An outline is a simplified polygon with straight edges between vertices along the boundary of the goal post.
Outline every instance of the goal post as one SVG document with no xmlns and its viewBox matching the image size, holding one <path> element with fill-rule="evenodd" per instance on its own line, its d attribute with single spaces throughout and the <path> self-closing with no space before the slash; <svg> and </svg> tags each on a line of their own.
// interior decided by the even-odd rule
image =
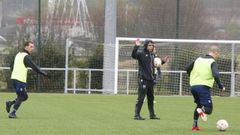
<svg viewBox="0 0 240 135">
<path fill-rule="evenodd" d="M 131 52 L 133 48 L 136 39 L 143 41 L 147 39 L 153 40 L 156 44 L 157 54 L 161 56 L 167 55 L 171 58 L 168 64 L 162 66 L 162 78 L 158 82 L 155 88 L 156 89 L 155 93 L 161 95 L 189 95 L 188 78 L 185 71 L 185 67 L 198 57 L 207 54 L 208 48 L 212 45 L 218 45 L 221 50 L 221 56 L 217 61 L 220 73 L 221 79 L 225 87 L 227 88 L 226 95 L 231 96 L 238 95 L 240 92 L 238 90 L 240 86 L 239 82 L 240 80 L 240 75 L 239 71 L 240 67 L 238 63 L 239 63 L 240 41 L 236 40 L 203 40 L 181 39 L 166 39 L 148 38 L 144 38 L 116 37 L 116 59 L 115 64 L 118 72 L 116 73 L 118 78 L 115 81 L 117 93 L 137 94 L 137 67 L 138 69 L 137 61 L 131 58 Z M 214 85 L 213 91 L 213 95 L 221 95 L 220 90 Z"/>
</svg>

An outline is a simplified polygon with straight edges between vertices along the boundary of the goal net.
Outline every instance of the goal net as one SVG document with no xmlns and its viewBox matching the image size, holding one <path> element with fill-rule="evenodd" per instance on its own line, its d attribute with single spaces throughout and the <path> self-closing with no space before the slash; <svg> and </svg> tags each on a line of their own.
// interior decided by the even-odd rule
<svg viewBox="0 0 240 135">
<path fill-rule="evenodd" d="M 239 94 L 239 90 L 240 86 L 239 82 L 240 78 L 239 68 L 240 46 L 240 41 L 209 40 L 189 40 L 159 39 L 151 39 L 155 42 L 158 56 L 170 56 L 170 61 L 161 67 L 162 73 L 161 78 L 157 80 L 157 83 L 154 91 L 156 95 L 190 95 L 189 86 L 189 78 L 185 71 L 186 66 L 198 57 L 204 55 L 208 53 L 208 48 L 212 45 L 216 45 L 220 47 L 221 51 L 220 58 L 217 59 L 218 67 L 220 72 L 221 80 L 226 88 L 226 93 L 221 93 L 216 84 L 212 90 L 212 95 L 218 95 L 231 96 Z M 118 48 L 118 93 L 137 94 L 138 85 L 137 84 L 137 74 L 138 65 L 137 61 L 131 57 L 132 50 L 135 43 L 136 38 L 128 38 L 118 37 L 116 40 L 116 45 Z M 148 38 L 140 38 L 141 42 Z"/>
</svg>

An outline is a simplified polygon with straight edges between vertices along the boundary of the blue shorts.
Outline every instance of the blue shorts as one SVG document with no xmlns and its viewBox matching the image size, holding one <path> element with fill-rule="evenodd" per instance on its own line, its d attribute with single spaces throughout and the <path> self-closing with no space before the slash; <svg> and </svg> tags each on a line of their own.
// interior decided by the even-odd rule
<svg viewBox="0 0 240 135">
<path fill-rule="evenodd" d="M 27 91 L 26 90 L 27 84 L 16 80 L 12 80 L 14 89 L 15 89 L 16 93 L 21 95 L 25 95 Z"/>
<path fill-rule="evenodd" d="M 211 94 L 210 87 L 202 85 L 197 85 L 195 86 L 191 86 L 191 92 L 194 98 L 194 101 L 199 107 L 204 106 L 208 107 L 212 107 L 212 103 Z"/>
</svg>

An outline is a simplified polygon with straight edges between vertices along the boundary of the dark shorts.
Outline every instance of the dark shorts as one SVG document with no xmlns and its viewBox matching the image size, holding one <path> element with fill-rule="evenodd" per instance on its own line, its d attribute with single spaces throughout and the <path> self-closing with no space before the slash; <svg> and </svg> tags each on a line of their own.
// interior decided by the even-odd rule
<svg viewBox="0 0 240 135">
<path fill-rule="evenodd" d="M 211 94 L 210 87 L 201 85 L 196 85 L 198 86 L 191 86 L 191 92 L 194 98 L 194 102 L 199 106 L 201 106 L 212 107 L 212 103 Z"/>
<path fill-rule="evenodd" d="M 13 86 L 15 90 L 18 95 L 20 94 L 21 95 L 25 95 L 27 93 L 26 88 L 27 84 L 16 80 L 12 80 L 13 84 Z"/>
</svg>

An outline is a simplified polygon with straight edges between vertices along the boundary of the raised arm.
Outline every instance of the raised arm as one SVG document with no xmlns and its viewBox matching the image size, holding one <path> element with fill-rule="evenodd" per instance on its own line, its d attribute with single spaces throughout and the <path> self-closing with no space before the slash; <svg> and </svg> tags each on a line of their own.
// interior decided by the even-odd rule
<svg viewBox="0 0 240 135">
<path fill-rule="evenodd" d="M 139 52 L 138 51 L 141 44 L 141 42 L 138 38 L 135 42 L 135 45 L 132 52 L 132 58 L 137 59 L 138 59 Z"/>
</svg>

